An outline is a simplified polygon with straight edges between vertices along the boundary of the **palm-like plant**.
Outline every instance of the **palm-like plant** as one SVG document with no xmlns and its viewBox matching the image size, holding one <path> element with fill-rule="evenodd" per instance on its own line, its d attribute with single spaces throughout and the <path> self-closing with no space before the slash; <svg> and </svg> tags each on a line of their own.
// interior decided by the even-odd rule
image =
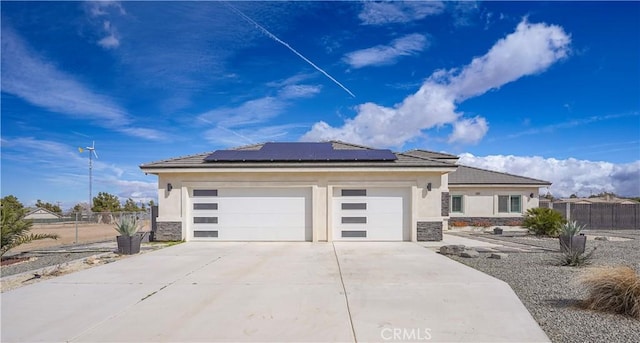
<svg viewBox="0 0 640 343">
<path fill-rule="evenodd" d="M 1 210 L 1 215 L 0 256 L 2 256 L 11 249 L 23 244 L 42 239 L 57 239 L 59 235 L 53 234 L 38 234 L 30 233 L 32 226 L 32 221 L 23 219 L 26 214 L 25 210 L 15 210 L 3 207 Z"/>
</svg>

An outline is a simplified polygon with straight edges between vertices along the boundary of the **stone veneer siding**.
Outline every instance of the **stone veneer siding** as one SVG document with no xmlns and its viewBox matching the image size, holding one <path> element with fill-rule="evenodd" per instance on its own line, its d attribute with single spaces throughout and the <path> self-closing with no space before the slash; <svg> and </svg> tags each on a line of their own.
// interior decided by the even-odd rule
<svg viewBox="0 0 640 343">
<path fill-rule="evenodd" d="M 154 235 L 154 241 L 179 241 L 183 239 L 182 234 L 182 222 L 156 222 L 157 228 Z"/>
<path fill-rule="evenodd" d="M 443 226 L 442 222 L 417 222 L 417 241 L 443 241 L 443 236 L 442 232 L 443 230 Z"/>
<path fill-rule="evenodd" d="M 489 226 L 521 226 L 523 223 L 523 217 L 450 217 L 449 222 L 449 227 L 451 228 L 469 226 L 487 226 L 486 223 Z"/>
<path fill-rule="evenodd" d="M 445 217 L 449 216 L 450 208 L 450 193 L 448 192 L 442 192 L 441 195 L 441 216 Z"/>
</svg>

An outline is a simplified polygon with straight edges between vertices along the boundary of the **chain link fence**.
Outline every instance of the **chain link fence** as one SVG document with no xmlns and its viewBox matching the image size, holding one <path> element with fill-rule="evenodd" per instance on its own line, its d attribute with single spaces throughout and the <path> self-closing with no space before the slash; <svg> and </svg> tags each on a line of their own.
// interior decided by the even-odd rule
<svg viewBox="0 0 640 343">
<path fill-rule="evenodd" d="M 58 240 L 46 239 L 32 242 L 14 249 L 24 251 L 42 249 L 59 246 L 83 244 L 110 241 L 115 242 L 115 238 L 118 234 L 115 228 L 115 223 L 123 216 L 132 216 L 138 219 L 142 231 L 151 231 L 151 211 L 143 212 L 103 212 L 81 213 L 71 213 L 55 219 L 33 219 L 31 233 L 43 233 L 58 234 Z"/>
</svg>

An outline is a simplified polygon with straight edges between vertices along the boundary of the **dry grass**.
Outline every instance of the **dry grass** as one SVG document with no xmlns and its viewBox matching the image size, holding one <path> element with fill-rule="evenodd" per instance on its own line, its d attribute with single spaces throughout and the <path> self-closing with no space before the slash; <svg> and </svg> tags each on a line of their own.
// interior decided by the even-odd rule
<svg viewBox="0 0 640 343">
<path fill-rule="evenodd" d="M 74 244 L 75 243 L 90 243 L 110 240 L 114 240 L 118 233 L 114 228 L 114 224 L 80 223 L 78 226 L 78 242 L 76 242 L 76 227 L 74 222 L 68 222 L 64 223 L 44 224 L 34 224 L 30 232 L 39 234 L 44 233 L 51 233 L 56 234 L 60 237 L 56 240 L 49 239 L 36 241 L 14 248 L 9 252 L 22 252 Z M 145 220 L 142 230 L 146 231 L 150 230 L 150 223 Z"/>
<path fill-rule="evenodd" d="M 581 277 L 580 281 L 586 288 L 588 293 L 588 297 L 585 302 L 585 306 L 589 309 L 600 311 L 624 314 L 640 320 L 640 277 L 633 268 L 625 266 L 618 266 L 616 267 L 605 267 L 591 268 Z"/>
</svg>

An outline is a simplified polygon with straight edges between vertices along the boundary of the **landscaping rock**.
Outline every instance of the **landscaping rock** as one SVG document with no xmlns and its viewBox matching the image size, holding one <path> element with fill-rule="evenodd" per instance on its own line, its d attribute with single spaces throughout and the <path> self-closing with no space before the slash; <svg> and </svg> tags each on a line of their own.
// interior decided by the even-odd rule
<svg viewBox="0 0 640 343">
<path fill-rule="evenodd" d="M 465 250 L 465 246 L 463 245 L 448 245 L 440 247 L 440 248 L 439 252 L 444 255 L 459 255 Z"/>
<path fill-rule="evenodd" d="M 460 253 L 460 257 L 471 258 L 478 258 L 480 254 L 476 251 L 472 249 L 465 249 L 464 251 Z"/>
<path fill-rule="evenodd" d="M 491 253 L 488 258 L 497 259 L 505 259 L 508 255 L 509 254 L 501 253 Z"/>
<path fill-rule="evenodd" d="M 605 236 L 599 236 L 594 238 L 595 240 L 604 241 L 609 241 L 609 238 Z"/>
</svg>

